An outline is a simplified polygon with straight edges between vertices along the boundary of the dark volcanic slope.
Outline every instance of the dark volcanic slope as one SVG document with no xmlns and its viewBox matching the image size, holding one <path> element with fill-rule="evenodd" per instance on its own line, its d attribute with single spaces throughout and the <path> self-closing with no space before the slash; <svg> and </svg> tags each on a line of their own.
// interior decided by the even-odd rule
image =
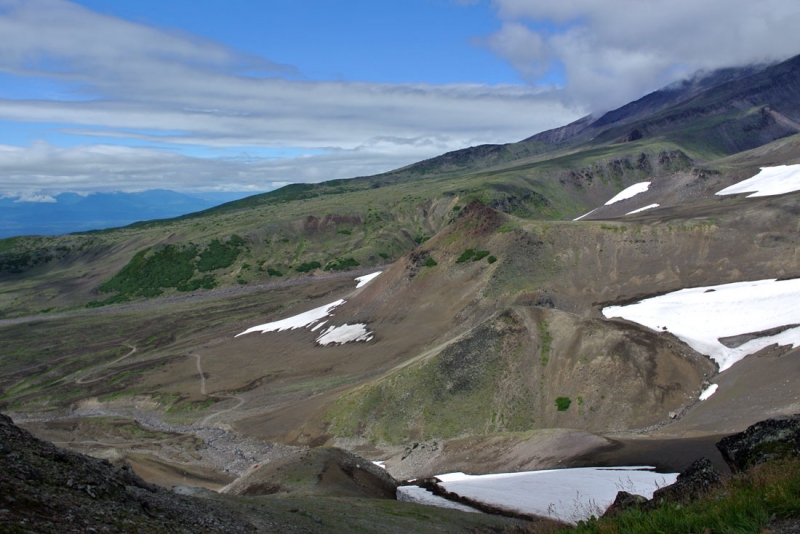
<svg viewBox="0 0 800 534">
<path fill-rule="evenodd" d="M 162 488 L 146 483 L 125 466 L 117 467 L 104 460 L 100 460 L 71 452 L 35 438 L 26 431 L 15 426 L 10 418 L 0 413 L 0 532 L 72 533 L 105 532 L 190 533 L 213 532 L 237 533 L 254 532 L 255 528 L 234 515 L 207 501 L 174 494 Z"/>
</svg>

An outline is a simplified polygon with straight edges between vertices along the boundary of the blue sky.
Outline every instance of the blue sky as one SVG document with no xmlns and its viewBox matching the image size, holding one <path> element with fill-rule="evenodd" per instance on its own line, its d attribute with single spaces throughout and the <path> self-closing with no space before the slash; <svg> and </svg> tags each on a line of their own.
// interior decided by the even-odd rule
<svg viewBox="0 0 800 534">
<path fill-rule="evenodd" d="M 295 66 L 309 79 L 345 80 L 394 83 L 419 82 L 434 84 L 466 82 L 497 83 L 521 83 L 520 77 L 510 65 L 487 49 L 471 44 L 473 38 L 490 34 L 500 29 L 501 23 L 493 14 L 494 8 L 487 2 L 465 5 L 446 0 L 361 0 L 351 1 L 329 0 L 288 0 L 265 2 L 238 0 L 182 0 L 163 2 L 148 0 L 137 2 L 97 0 L 77 3 L 100 12 L 147 24 L 159 25 L 166 28 L 178 28 L 252 54 Z"/>
<path fill-rule="evenodd" d="M 478 144 L 512 142 L 583 116 L 611 109 L 698 70 L 784 59 L 800 52 L 800 4 L 779 1 L 709 0 L 701 3 L 687 0 L 351 0 L 213 0 L 0 0 L 0 195 L 39 199 L 65 191 L 82 192 L 168 188 L 181 191 L 263 191 L 284 183 L 317 181 L 379 173 L 452 150 Z"/>
</svg>

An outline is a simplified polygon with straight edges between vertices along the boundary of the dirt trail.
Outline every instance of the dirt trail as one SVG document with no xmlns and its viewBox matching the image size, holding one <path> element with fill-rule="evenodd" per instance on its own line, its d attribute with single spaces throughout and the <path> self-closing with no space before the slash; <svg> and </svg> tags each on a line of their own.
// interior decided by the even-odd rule
<svg viewBox="0 0 800 534">
<path fill-rule="evenodd" d="M 77 384 L 90 384 L 110 377 L 117 373 L 111 373 L 90 380 L 86 380 L 87 377 L 95 373 L 101 369 L 109 367 L 129 357 L 137 352 L 137 348 L 134 346 L 125 344 L 132 350 L 116 360 L 113 361 L 91 370 L 85 375 L 74 382 Z"/>
<path fill-rule="evenodd" d="M 197 354 L 191 354 L 190 356 L 196 357 L 196 365 L 200 378 L 200 393 L 204 396 L 214 398 L 237 399 L 237 404 L 231 407 L 217 411 L 207 416 L 198 422 L 199 425 L 204 426 L 208 424 L 213 419 L 220 415 L 240 408 L 245 402 L 244 398 L 234 395 L 226 395 L 208 394 L 206 388 L 206 379 L 202 367 L 201 360 L 201 356 Z"/>
</svg>

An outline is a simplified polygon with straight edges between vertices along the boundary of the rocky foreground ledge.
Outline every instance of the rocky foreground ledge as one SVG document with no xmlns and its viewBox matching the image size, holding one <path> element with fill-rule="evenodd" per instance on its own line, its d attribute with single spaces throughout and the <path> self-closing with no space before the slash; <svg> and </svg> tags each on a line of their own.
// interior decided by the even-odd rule
<svg viewBox="0 0 800 534">
<path fill-rule="evenodd" d="M 0 413 L 0 532 L 69 533 L 105 532 L 190 533 L 216 532 L 251 533 L 256 529 L 216 503 L 177 494 L 146 482 L 136 475 L 128 465 L 117 467 L 108 462 L 69 451 L 40 440 L 15 425 L 9 417 Z"/>
<path fill-rule="evenodd" d="M 237 508 L 219 500 L 195 495 L 183 495 L 145 482 L 126 465 L 119 466 L 54 446 L 17 427 L 10 418 L 0 413 L 0 532 L 75 533 L 95 532 L 202 533 L 208 532 L 249 533 L 259 531 L 276 531 L 277 524 L 251 523 L 255 516 L 243 514 L 244 508 L 252 509 L 256 501 L 248 501 Z M 278 486 L 297 477 L 299 467 L 323 475 L 313 477 L 317 486 L 339 495 L 335 500 L 354 504 L 366 496 L 392 498 L 395 481 L 367 461 L 344 452 L 311 450 L 290 461 L 252 473 L 230 492 L 239 495 L 262 495 L 291 490 Z M 800 457 L 800 415 L 767 420 L 753 425 L 743 432 L 723 439 L 717 445 L 736 478 L 749 476 L 760 467 L 787 465 L 772 462 Z M 716 491 L 728 492 L 731 478 L 725 479 L 707 459 L 700 459 L 682 472 L 675 484 L 657 490 L 651 500 L 622 492 L 600 521 L 612 521 L 634 509 L 639 513 L 658 513 L 666 507 L 679 510 L 681 505 L 692 506 L 692 501 L 702 502 Z M 492 525 L 493 532 L 526 532 L 551 531 L 560 526 L 543 518 L 523 518 L 530 520 L 525 528 L 513 522 L 498 530 L 499 522 Z M 799 532 L 800 505 L 771 520 L 773 534 Z M 277 530 L 284 532 L 332 532 L 326 518 L 314 516 L 318 528 L 298 528 L 287 523 Z M 373 523 L 366 531 L 398 531 Z M 595 532 L 594 526 L 578 525 L 577 532 Z M 344 487 L 357 501 L 342 501 Z M 442 491 L 440 496 L 457 501 L 460 496 Z M 297 507 L 288 509 L 289 516 L 302 512 Z M 485 509 L 489 513 L 505 515 L 505 511 Z M 435 492 L 435 478 L 427 481 Z M 413 527 L 435 527 L 426 523 Z M 472 526 L 470 532 L 483 531 Z"/>
</svg>

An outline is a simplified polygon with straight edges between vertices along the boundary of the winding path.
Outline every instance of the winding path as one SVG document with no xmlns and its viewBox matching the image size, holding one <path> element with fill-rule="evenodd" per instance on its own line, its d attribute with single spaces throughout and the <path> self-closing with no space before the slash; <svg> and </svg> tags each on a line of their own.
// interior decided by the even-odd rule
<svg viewBox="0 0 800 534">
<path fill-rule="evenodd" d="M 200 420 L 199 423 L 201 426 L 206 425 L 214 418 L 220 415 L 237 409 L 243 405 L 246 401 L 241 396 L 231 395 L 208 394 L 206 388 L 206 380 L 201 363 L 201 356 L 197 354 L 189 354 L 196 358 L 196 365 L 200 378 L 200 391 L 201 395 L 211 398 L 230 399 L 235 399 L 239 402 L 233 406 L 213 413 Z"/>
<path fill-rule="evenodd" d="M 106 368 L 119 362 L 129 357 L 138 351 L 135 346 L 125 344 L 132 350 L 130 352 L 115 360 L 99 367 L 91 370 L 85 375 L 74 382 L 77 384 L 87 384 L 92 383 L 108 378 L 112 376 L 117 373 L 112 373 L 101 376 L 90 380 L 86 380 L 86 378 L 101 369 Z"/>
</svg>

